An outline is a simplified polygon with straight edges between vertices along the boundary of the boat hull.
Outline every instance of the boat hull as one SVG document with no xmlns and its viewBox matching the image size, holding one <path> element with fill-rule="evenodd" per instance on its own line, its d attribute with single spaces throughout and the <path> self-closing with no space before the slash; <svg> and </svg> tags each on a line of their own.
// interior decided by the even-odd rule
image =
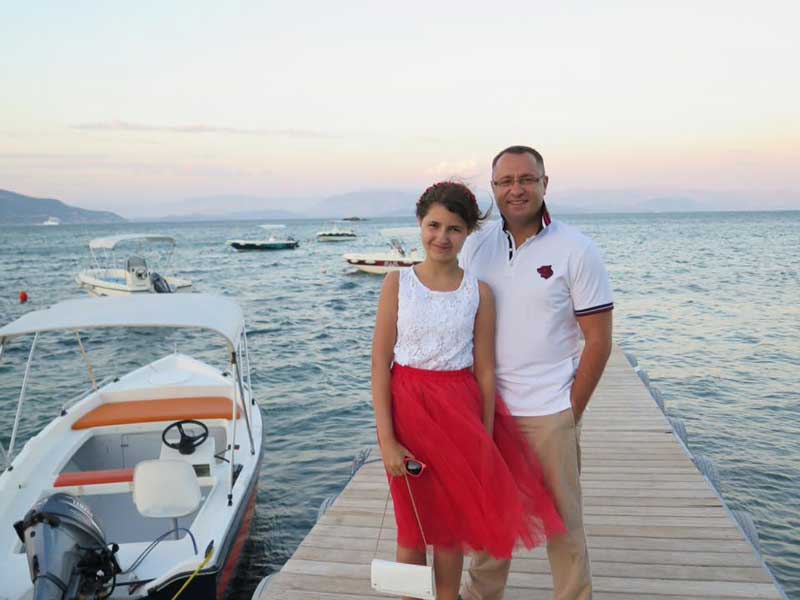
<svg viewBox="0 0 800 600">
<path fill-rule="evenodd" d="M 232 526 L 222 543 L 215 551 L 220 560 L 217 567 L 205 569 L 195 577 L 179 597 L 188 600 L 224 600 L 230 597 L 233 591 L 231 585 L 241 565 L 241 557 L 244 545 L 248 537 L 255 511 L 258 475 L 260 469 L 262 457 L 260 449 L 260 453 L 254 476 L 248 486 L 247 497 Z M 155 590 L 149 590 L 144 597 L 156 600 L 171 600 L 191 576 L 190 572 L 176 577 Z"/>
<path fill-rule="evenodd" d="M 288 241 L 284 242 L 231 242 L 230 246 L 238 251 L 260 251 L 283 250 L 294 249 L 298 247 L 299 243 L 295 241 Z"/>
<path fill-rule="evenodd" d="M 151 286 L 146 288 L 134 289 L 125 284 L 114 281 L 110 281 L 82 272 L 76 276 L 76 281 L 79 286 L 85 289 L 92 296 L 98 297 L 105 296 L 125 296 L 137 294 L 147 294 L 156 293 Z M 192 286 L 192 281 L 170 276 L 165 278 L 167 282 L 173 290 L 173 292 L 184 292 L 189 291 Z"/>
<path fill-rule="evenodd" d="M 323 242 L 333 242 L 346 241 L 356 239 L 357 235 L 318 235 L 316 240 Z"/>
<path fill-rule="evenodd" d="M 419 260 L 399 260 L 401 259 L 387 260 L 355 259 L 345 257 L 346 262 L 350 265 L 363 272 L 373 274 L 385 274 L 394 271 L 411 267 L 423 261 Z"/>
</svg>

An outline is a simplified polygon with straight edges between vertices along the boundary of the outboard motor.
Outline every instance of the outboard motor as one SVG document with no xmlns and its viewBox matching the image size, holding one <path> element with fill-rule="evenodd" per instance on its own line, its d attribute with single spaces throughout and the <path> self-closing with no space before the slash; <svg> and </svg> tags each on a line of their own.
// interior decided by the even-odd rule
<svg viewBox="0 0 800 600">
<path fill-rule="evenodd" d="M 33 586 L 33 600 L 72 600 L 78 598 L 104 598 L 110 595 L 114 587 L 115 577 L 121 570 L 114 555 L 119 546 L 107 547 L 104 534 L 90 510 L 71 495 L 64 493 L 56 493 L 37 502 L 21 521 L 15 523 L 14 528 L 25 547 Z"/>
<path fill-rule="evenodd" d="M 126 282 L 129 287 L 135 290 L 149 291 L 150 285 L 150 276 L 145 259 L 138 256 L 130 256 L 126 261 Z"/>
<path fill-rule="evenodd" d="M 173 291 L 166 279 L 156 272 L 152 272 L 150 276 L 152 282 L 153 288 L 156 293 L 172 293 Z"/>
</svg>

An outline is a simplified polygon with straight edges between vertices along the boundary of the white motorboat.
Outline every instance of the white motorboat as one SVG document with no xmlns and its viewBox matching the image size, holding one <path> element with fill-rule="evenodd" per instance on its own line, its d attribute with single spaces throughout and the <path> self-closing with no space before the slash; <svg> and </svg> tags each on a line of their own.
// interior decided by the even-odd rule
<svg viewBox="0 0 800 600">
<path fill-rule="evenodd" d="M 48 226 L 56 226 L 61 224 L 61 222 L 59 218 L 51 216 L 49 216 L 45 221 L 41 223 L 41 225 Z"/>
<path fill-rule="evenodd" d="M 224 297 L 196 294 L 68 300 L 45 310 L 31 312 L 0 329 L 0 353 L 25 335 L 32 340 L 8 448 L 0 446 L 5 462 L 0 481 L 0 598 L 11 600 L 102 599 L 221 600 L 229 590 L 253 515 L 262 449 L 262 416 L 253 398 L 243 314 L 236 302 Z M 228 368 L 222 371 L 177 351 L 120 377 L 98 382 L 80 336 L 87 330 L 142 327 L 205 330 L 223 337 Z M 40 335 L 53 332 L 77 336 L 76 345 L 87 365 L 91 388 L 74 399 L 53 398 L 53 419 L 17 452 L 15 446 L 22 417 L 41 419 L 48 406 L 28 407 L 25 403 L 31 364 Z"/>
<path fill-rule="evenodd" d="M 328 242 L 345 241 L 355 239 L 357 236 L 353 230 L 349 228 L 340 227 L 336 222 L 332 222 L 316 234 L 317 240 L 323 242 Z"/>
<path fill-rule="evenodd" d="M 93 266 L 81 271 L 76 277 L 77 284 L 86 289 L 93 296 L 103 296 L 154 293 L 168 293 L 188 290 L 192 284 L 190 280 L 160 273 L 149 265 L 144 257 L 129 253 L 123 258 L 116 253 L 116 247 L 131 244 L 147 244 L 153 246 L 157 244 L 165 244 L 168 248 L 167 255 L 158 267 L 160 271 L 165 272 L 170 269 L 176 241 L 172 236 L 157 234 L 125 234 L 121 235 L 92 239 L 89 246 Z"/>
<path fill-rule="evenodd" d="M 387 229 L 380 231 L 388 240 L 389 250 L 364 253 L 350 253 L 342 255 L 346 262 L 360 271 L 373 274 L 385 274 L 389 272 L 413 266 L 422 262 L 425 258 L 414 248 L 408 251 L 401 238 L 412 233 L 416 236 L 420 231 L 416 228 L 399 228 L 397 229 Z"/>
</svg>

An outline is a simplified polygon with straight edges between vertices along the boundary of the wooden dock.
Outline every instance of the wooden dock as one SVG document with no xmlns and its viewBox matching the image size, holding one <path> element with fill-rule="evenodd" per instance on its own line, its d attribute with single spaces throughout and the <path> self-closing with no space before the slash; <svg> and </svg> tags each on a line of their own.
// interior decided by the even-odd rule
<svg viewBox="0 0 800 600">
<path fill-rule="evenodd" d="M 593 572 L 594 600 L 785 599 L 753 546 L 746 539 L 712 487 L 673 434 L 671 425 L 621 351 L 615 347 L 606 372 L 583 419 L 582 454 L 585 523 Z M 380 461 L 367 460 L 288 561 L 253 600 L 376 600 L 388 598 L 370 590 L 370 570 L 387 492 L 386 478 Z M 515 555 L 505 597 L 509 600 L 550 599 L 551 580 L 545 551 L 540 549 Z M 390 501 L 377 558 L 393 559 L 395 542 L 394 520 Z M 370 458 L 380 458 L 375 449 Z"/>
</svg>

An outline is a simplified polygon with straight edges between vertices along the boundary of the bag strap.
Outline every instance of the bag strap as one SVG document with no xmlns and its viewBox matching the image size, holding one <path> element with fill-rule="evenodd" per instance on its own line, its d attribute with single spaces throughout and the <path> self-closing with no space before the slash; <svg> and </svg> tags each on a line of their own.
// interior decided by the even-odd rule
<svg viewBox="0 0 800 600">
<path fill-rule="evenodd" d="M 408 490 L 414 512 L 424 544 L 427 548 L 427 543 L 421 523 L 416 505 L 407 474 L 403 475 Z M 388 502 L 391 492 L 390 487 L 387 493 L 386 500 L 375 548 L 373 554 L 373 558 L 377 553 L 388 506 Z"/>
<path fill-rule="evenodd" d="M 417 508 L 411 489 L 407 474 L 404 473 L 404 477 L 405 481 L 407 487 L 414 511 L 415 515 L 420 531 L 424 543 L 427 548 L 427 544 L 428 545 L 426 540 L 419 516 Z"/>
</svg>

